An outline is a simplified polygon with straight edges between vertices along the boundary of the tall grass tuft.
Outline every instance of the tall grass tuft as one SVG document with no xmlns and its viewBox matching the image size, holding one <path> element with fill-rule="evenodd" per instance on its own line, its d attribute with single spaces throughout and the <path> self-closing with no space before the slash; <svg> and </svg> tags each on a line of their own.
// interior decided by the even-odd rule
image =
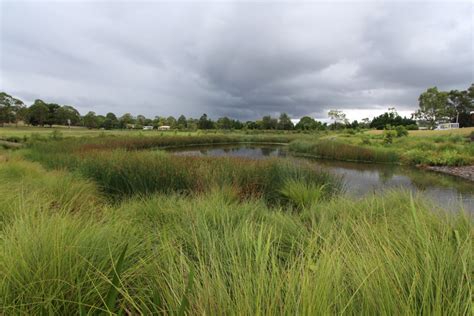
<svg viewBox="0 0 474 316">
<path fill-rule="evenodd" d="M 325 139 L 314 142 L 297 140 L 290 143 L 289 148 L 290 151 L 300 154 L 305 154 L 325 159 L 352 161 L 367 162 L 390 163 L 396 163 L 400 161 L 400 157 L 396 151 L 390 149 L 374 147 L 367 147 L 343 143 L 336 140 Z"/>
<path fill-rule="evenodd" d="M 270 208 L 259 199 L 236 202 L 218 195 L 225 194 L 217 190 L 199 196 L 155 195 L 145 199 L 136 197 L 116 207 L 107 207 L 94 218 L 74 215 L 70 212 L 46 212 L 21 215 L 2 229 L 0 267 L 5 276 L 0 280 L 1 314 L 65 314 L 111 312 L 119 314 L 296 314 L 443 314 L 470 315 L 472 287 L 469 267 L 472 260 L 472 219 L 462 214 L 439 213 L 419 197 L 412 197 L 404 192 L 393 192 L 384 197 L 369 197 L 356 201 L 343 198 L 323 200 L 299 213 Z"/>
</svg>

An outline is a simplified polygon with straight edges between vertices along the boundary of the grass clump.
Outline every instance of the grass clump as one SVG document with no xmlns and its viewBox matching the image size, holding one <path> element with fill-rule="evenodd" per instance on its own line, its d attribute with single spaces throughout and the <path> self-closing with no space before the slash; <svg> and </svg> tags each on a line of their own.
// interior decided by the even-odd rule
<svg viewBox="0 0 474 316">
<path fill-rule="evenodd" d="M 326 159 L 350 161 L 370 162 L 389 163 L 395 163 L 399 162 L 399 156 L 394 150 L 383 148 L 374 148 L 355 145 L 340 142 L 340 141 L 332 139 L 323 139 L 315 142 L 298 140 L 292 141 L 289 145 L 289 150 L 296 153 L 306 154 L 320 158 Z"/>
<path fill-rule="evenodd" d="M 281 194 L 297 207 L 297 209 L 301 209 L 314 208 L 320 200 L 322 200 L 325 195 L 325 185 L 318 185 L 311 183 L 307 183 L 293 179 L 288 179 L 284 184 L 281 190 L 280 189 Z"/>
<path fill-rule="evenodd" d="M 260 199 L 238 200 L 230 198 L 232 191 L 218 189 L 197 195 L 151 195 L 146 198 L 137 196 L 116 206 L 102 205 L 99 211 L 78 214 L 70 211 L 54 212 L 46 201 L 39 203 L 21 198 L 21 204 L 31 209 L 42 208 L 42 212 L 21 213 L 1 229 L 0 268 L 5 277 L 0 280 L 1 314 L 76 314 L 81 313 L 178 314 L 332 314 L 446 314 L 469 315 L 471 306 L 471 289 L 469 265 L 472 260 L 472 220 L 461 213 L 455 214 L 438 213 L 420 197 L 411 198 L 406 192 L 393 192 L 384 197 L 369 197 L 356 201 L 343 198 L 328 200 L 321 199 L 317 204 L 306 207 L 300 212 L 287 212 L 281 207 L 270 207 Z M 40 170 L 44 176 L 51 173 Z"/>
</svg>

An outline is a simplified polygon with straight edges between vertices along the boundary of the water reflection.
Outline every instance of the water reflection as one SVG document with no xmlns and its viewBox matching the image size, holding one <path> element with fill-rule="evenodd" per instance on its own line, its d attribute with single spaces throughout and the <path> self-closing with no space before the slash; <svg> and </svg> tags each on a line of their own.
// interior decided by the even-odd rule
<svg viewBox="0 0 474 316">
<path fill-rule="evenodd" d="M 316 166 L 327 170 L 335 174 L 343 176 L 347 193 L 355 197 L 359 197 L 369 194 L 376 194 L 386 190 L 402 188 L 415 192 L 422 192 L 441 204 L 447 206 L 456 205 L 462 203 L 467 210 L 474 212 L 474 184 L 466 180 L 446 175 L 420 170 L 415 168 L 392 165 L 343 162 L 304 158 L 295 158 L 293 159 L 311 160 Z M 257 159 L 261 159 L 269 157 L 288 157 L 284 146 L 256 145 L 249 144 L 240 146 L 232 145 L 213 147 L 189 147 L 169 150 L 177 155 L 196 156 L 209 156 L 214 157 L 223 156 L 246 157 Z"/>
</svg>

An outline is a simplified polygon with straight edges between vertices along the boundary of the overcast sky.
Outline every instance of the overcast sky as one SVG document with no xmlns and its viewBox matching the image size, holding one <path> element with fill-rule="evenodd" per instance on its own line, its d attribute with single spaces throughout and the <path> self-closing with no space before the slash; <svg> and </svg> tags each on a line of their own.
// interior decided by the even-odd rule
<svg viewBox="0 0 474 316">
<path fill-rule="evenodd" d="M 473 81 L 473 33 L 473 2 L 384 2 L 380 1 L 346 2 L 226 2 L 161 2 L 157 1 L 113 3 L 109 1 L 15 1 L 1 0 L 1 38 L 0 89 L 29 103 L 38 98 L 48 102 L 73 105 L 83 114 L 91 110 L 101 115 L 108 112 L 142 114 L 148 117 L 186 114 L 195 118 L 206 112 L 210 117 L 229 116 L 245 120 L 286 111 L 293 119 L 308 115 L 321 119 L 326 118 L 328 109 L 342 109 L 353 119 L 371 117 L 394 105 L 403 115 L 416 110 L 418 95 L 432 85 L 443 89 L 466 89 Z"/>
</svg>

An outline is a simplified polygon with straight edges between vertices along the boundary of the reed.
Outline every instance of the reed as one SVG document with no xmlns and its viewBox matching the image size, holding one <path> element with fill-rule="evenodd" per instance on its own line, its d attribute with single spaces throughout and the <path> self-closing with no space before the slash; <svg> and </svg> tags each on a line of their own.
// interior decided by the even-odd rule
<svg viewBox="0 0 474 316">
<path fill-rule="evenodd" d="M 374 163 L 398 163 L 400 159 L 399 154 L 395 151 L 390 149 L 374 147 L 367 147 L 349 144 L 334 140 L 328 139 L 324 139 L 313 142 L 313 141 L 296 140 L 290 143 L 289 150 L 295 153 L 309 155 L 325 159 L 349 161 L 369 162 Z"/>
<path fill-rule="evenodd" d="M 133 314 L 358 314 L 444 314 L 469 315 L 471 311 L 472 285 L 470 266 L 472 259 L 473 220 L 462 213 L 446 213 L 425 202 L 422 196 L 412 196 L 399 190 L 382 197 L 369 197 L 356 201 L 341 197 L 321 201 L 298 212 L 288 212 L 285 206 L 270 207 L 260 199 L 241 200 L 232 198 L 235 191 L 221 188 L 197 195 L 155 194 L 145 198 L 137 196 L 118 205 L 96 204 L 93 212 L 73 212 L 69 204 L 64 204 L 59 212 L 54 206 L 58 192 L 46 198 L 34 200 L 5 191 L 0 200 L 2 209 L 14 197 L 21 201 L 8 209 L 17 214 L 1 227 L 0 269 L 4 275 L 0 280 L 1 314 L 88 314 L 92 313 Z M 0 188 L 20 185 L 21 180 L 0 174 Z M 36 165 L 37 176 L 60 177 L 64 175 L 45 171 Z M 81 199 L 82 207 L 91 207 L 86 199 Z M 43 189 L 47 190 L 53 183 L 44 182 Z M 28 192 L 33 195 L 38 187 Z"/>
</svg>

